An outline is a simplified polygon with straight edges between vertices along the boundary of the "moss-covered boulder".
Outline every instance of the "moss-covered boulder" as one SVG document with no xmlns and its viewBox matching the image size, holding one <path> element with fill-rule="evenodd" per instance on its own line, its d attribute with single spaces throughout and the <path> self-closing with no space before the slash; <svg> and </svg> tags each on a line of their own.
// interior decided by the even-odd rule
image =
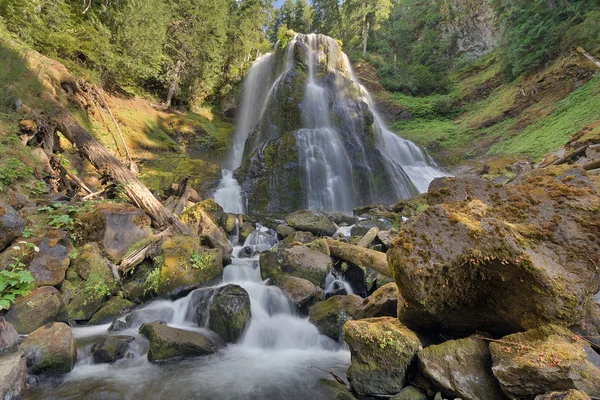
<svg viewBox="0 0 600 400">
<path fill-rule="evenodd" d="M 12 241 L 20 236 L 25 225 L 25 221 L 21 217 L 10 205 L 0 202 L 0 251 L 4 250 Z"/>
<path fill-rule="evenodd" d="M 212 218 L 218 219 L 216 216 L 211 217 L 208 210 L 213 210 L 215 205 L 220 211 L 218 215 L 222 215 L 222 210 L 219 205 L 214 202 L 215 201 L 211 199 L 195 205 L 186 209 L 181 216 L 181 220 L 200 235 L 201 243 L 211 248 L 220 250 L 223 265 L 231 264 L 231 254 L 233 250 L 225 232 Z M 219 211 L 211 211 L 216 214 Z"/>
<path fill-rule="evenodd" d="M 242 242 L 246 240 L 249 237 L 252 232 L 256 231 L 256 229 L 254 225 L 249 222 L 244 222 L 240 227 L 240 233 L 239 231 L 240 239 Z"/>
<path fill-rule="evenodd" d="M 70 264 L 69 253 L 70 246 L 68 233 L 60 230 L 50 229 L 38 244 L 39 250 L 34 256 L 27 268 L 31 273 L 35 279 L 36 286 L 55 286 L 59 284 L 64 280 L 66 272 Z"/>
<path fill-rule="evenodd" d="M 76 229 L 81 242 L 97 242 L 101 244 L 103 250 L 111 261 L 118 262 L 137 244 L 149 238 L 152 234 L 150 218 L 141 210 L 128 203 L 100 203 L 93 206 L 92 210 L 79 216 L 76 222 Z"/>
<path fill-rule="evenodd" d="M 289 226 L 298 231 L 302 231 L 309 232 L 317 236 L 331 236 L 336 232 L 337 227 L 327 216 L 327 215 L 312 211 L 305 210 L 301 210 L 292 213 L 286 216 L 286 221 Z"/>
<path fill-rule="evenodd" d="M 393 317 L 397 317 L 398 299 L 400 295 L 396 283 L 390 283 L 378 289 L 365 300 L 363 308 L 365 317 L 367 318 L 388 316 Z"/>
<path fill-rule="evenodd" d="M 317 382 L 319 390 L 322 394 L 324 400 L 354 400 L 356 399 L 349 389 L 345 385 L 333 380 L 322 378 Z"/>
<path fill-rule="evenodd" d="M 277 246 L 272 249 L 261 253 L 259 260 L 261 271 L 262 279 L 274 278 L 279 275 L 283 274 L 305 279 L 318 286 L 323 282 L 330 269 L 332 262 L 331 258 L 322 253 L 303 246 L 296 246 L 289 248 Z"/>
<path fill-rule="evenodd" d="M 142 325 L 139 332 L 146 337 L 150 343 L 148 354 L 148 360 L 151 362 L 158 362 L 213 354 L 217 351 L 218 347 L 211 339 L 199 333 L 173 328 L 159 322 L 153 322 Z"/>
<path fill-rule="evenodd" d="M 20 346 L 27 356 L 27 361 L 28 371 L 32 374 L 42 374 L 55 375 L 67 373 L 73 369 L 77 355 L 77 349 L 73 332 L 69 326 L 60 322 L 53 322 L 45 325 L 32 332 Z"/>
<path fill-rule="evenodd" d="M 113 363 L 120 359 L 124 358 L 126 355 L 131 341 L 135 340 L 135 336 L 107 336 L 95 343 L 92 348 L 92 356 L 95 363 Z"/>
<path fill-rule="evenodd" d="M 361 237 L 367 234 L 372 228 L 377 228 L 381 231 L 386 231 L 391 229 L 392 225 L 387 219 L 379 218 L 372 218 L 359 221 L 351 228 L 351 236 L 359 236 Z"/>
<path fill-rule="evenodd" d="M 209 325 L 210 329 L 219 334 L 224 341 L 230 343 L 235 343 L 240 339 L 250 321 L 251 316 L 250 299 L 248 294 L 245 289 L 237 285 L 230 284 L 220 288 L 212 297 L 212 302 L 210 306 L 210 312 Z"/>
<path fill-rule="evenodd" d="M 416 360 L 421 344 L 419 338 L 411 331 L 400 323 L 396 318 L 382 317 L 347 322 L 343 329 L 343 336 L 350 349 L 352 361 L 347 373 L 352 389 L 360 395 L 393 395 L 399 393 L 405 385 L 409 367 Z"/>
<path fill-rule="evenodd" d="M 328 336 L 334 340 L 339 341 L 342 337 L 342 329 L 347 321 L 364 318 L 364 314 L 362 308 L 363 299 L 355 295 L 335 295 L 324 301 L 318 302 L 309 309 L 309 321 L 315 325 L 323 335 Z"/>
<path fill-rule="evenodd" d="M 217 249 L 209 249 L 200 247 L 196 238 L 187 236 L 175 236 L 168 239 L 162 244 L 160 254 L 155 260 L 155 270 L 147 277 L 147 290 L 155 291 L 159 295 L 168 295 L 177 289 L 199 287 L 203 286 L 221 276 L 223 269 L 221 251 Z"/>
<path fill-rule="evenodd" d="M 98 310 L 88 322 L 88 324 L 93 325 L 99 325 L 106 324 L 112 322 L 121 315 L 126 312 L 130 310 L 134 307 L 134 303 L 128 300 L 118 296 L 113 296 Z"/>
<path fill-rule="evenodd" d="M 227 234 L 232 234 L 235 230 L 237 226 L 238 222 L 237 216 L 233 214 L 225 214 L 222 224 L 222 227 Z"/>
<path fill-rule="evenodd" d="M 12 353 L 0 356 L 0 398 L 7 400 L 20 399 L 23 391 L 26 387 L 26 378 L 27 374 L 26 361 L 26 357 L 23 351 L 12 352 Z"/>
<path fill-rule="evenodd" d="M 284 239 L 294 234 L 295 233 L 295 229 L 289 226 L 290 225 L 288 225 L 282 224 L 278 225 L 276 231 L 280 239 Z"/>
<path fill-rule="evenodd" d="M 271 279 L 270 283 L 280 288 L 282 291 L 296 306 L 299 309 L 308 303 L 313 299 L 319 295 L 319 288 L 309 281 L 308 280 L 292 276 L 279 275 Z"/>
<path fill-rule="evenodd" d="M 586 393 L 579 390 L 569 390 L 564 392 L 554 392 L 536 396 L 534 400 L 592 400 Z"/>
<path fill-rule="evenodd" d="M 582 170 L 566 166 L 545 168 L 528 173 L 509 185 L 501 186 L 479 178 L 441 178 L 433 181 L 427 196 L 429 207 L 420 214 L 403 224 L 393 248 L 388 251 L 388 261 L 406 304 L 399 318 L 408 326 L 416 330 L 436 328 L 463 334 L 481 330 L 500 335 L 524 330 L 550 323 L 576 328 L 585 336 L 598 337 L 598 314 L 591 305 L 593 293 L 598 292 L 597 263 L 589 254 L 600 254 L 600 243 L 597 239 L 600 225 L 597 210 L 600 205 L 600 197 Z"/>
<path fill-rule="evenodd" d="M 502 391 L 498 382 L 492 373 L 492 361 L 487 341 L 474 337 L 457 340 L 450 340 L 438 345 L 432 345 L 418 352 L 418 362 L 419 370 L 422 374 L 432 385 L 435 390 L 441 392 L 444 396 L 454 398 L 458 397 L 464 400 L 477 400 L 481 399 L 498 400 L 506 400 L 506 396 Z"/>
<path fill-rule="evenodd" d="M 407 386 L 399 393 L 391 398 L 391 400 L 429 400 L 427 394 L 420 389 L 414 386 Z"/>
<path fill-rule="evenodd" d="M 59 292 L 56 288 L 49 286 L 45 286 L 33 290 L 29 295 L 17 298 L 15 302 L 5 316 L 5 319 L 13 325 L 19 334 L 24 334 L 31 333 L 45 324 L 54 320 L 64 306 L 62 298 Z"/>
<path fill-rule="evenodd" d="M 308 232 L 295 231 L 280 242 L 285 247 L 292 247 L 298 244 L 307 244 L 311 243 L 317 239 L 312 233 Z"/>
<path fill-rule="evenodd" d="M 594 352 L 585 340 L 575 335 L 566 329 L 555 325 L 547 325 L 538 328 L 506 336 L 500 341 L 491 343 L 490 348 L 493 364 L 492 369 L 504 392 L 512 398 L 530 398 L 549 391 L 564 391 L 570 389 L 575 389 L 583 391 L 593 397 L 600 397 L 600 355 Z"/>
</svg>

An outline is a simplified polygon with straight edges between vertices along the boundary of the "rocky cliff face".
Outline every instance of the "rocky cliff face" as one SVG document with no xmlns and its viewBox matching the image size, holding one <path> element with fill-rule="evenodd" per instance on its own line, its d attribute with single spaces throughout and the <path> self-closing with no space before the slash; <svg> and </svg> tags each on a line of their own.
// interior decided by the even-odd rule
<svg viewBox="0 0 600 400">
<path fill-rule="evenodd" d="M 491 0 L 452 0 L 450 6 L 450 11 L 451 17 L 446 27 L 447 35 L 455 35 L 455 47 L 454 51 L 457 56 L 463 56 L 470 59 L 479 57 L 488 53 L 494 49 L 498 39 L 498 30 L 494 23 L 494 12 L 491 4 Z"/>
</svg>

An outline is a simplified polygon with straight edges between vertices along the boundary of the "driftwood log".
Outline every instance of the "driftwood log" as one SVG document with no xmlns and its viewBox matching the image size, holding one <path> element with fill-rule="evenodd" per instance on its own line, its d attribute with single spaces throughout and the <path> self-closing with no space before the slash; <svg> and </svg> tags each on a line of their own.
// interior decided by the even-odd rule
<svg viewBox="0 0 600 400">
<path fill-rule="evenodd" d="M 328 245 L 332 256 L 351 263 L 356 264 L 365 268 L 370 268 L 385 276 L 392 276 L 388 266 L 387 257 L 385 253 L 379 252 L 354 245 L 330 239 L 326 239 Z"/>
</svg>

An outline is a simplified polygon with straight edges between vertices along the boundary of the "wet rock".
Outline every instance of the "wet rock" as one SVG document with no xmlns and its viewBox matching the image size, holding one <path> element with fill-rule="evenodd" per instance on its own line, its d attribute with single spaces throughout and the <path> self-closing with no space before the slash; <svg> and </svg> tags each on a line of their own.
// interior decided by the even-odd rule
<svg viewBox="0 0 600 400">
<path fill-rule="evenodd" d="M 118 392 L 113 390 L 102 387 L 101 388 L 93 389 L 87 392 L 81 396 L 80 400 L 123 400 L 126 398 Z"/>
<path fill-rule="evenodd" d="M 382 317 L 347 322 L 344 326 L 343 333 L 344 339 L 349 346 L 352 358 L 352 363 L 348 370 L 348 379 L 354 391 L 360 395 L 393 395 L 401 391 L 405 384 L 409 366 L 415 361 L 421 344 L 417 336 L 395 318 Z"/>
<path fill-rule="evenodd" d="M 298 231 L 302 231 L 309 232 L 317 236 L 331 236 L 336 232 L 337 228 L 335 224 L 328 219 L 326 215 L 320 214 L 312 211 L 302 210 L 288 215 L 286 221 L 288 225 Z"/>
<path fill-rule="evenodd" d="M 24 228 L 25 222 L 17 212 L 8 204 L 0 202 L 0 251 L 4 250 L 8 246 L 10 245 L 13 240 L 19 237 L 22 233 Z"/>
<path fill-rule="evenodd" d="M 501 341 L 491 343 L 490 347 L 493 363 L 492 369 L 504 392 L 512 398 L 532 398 L 539 394 L 554 390 L 559 391 L 571 389 L 581 390 L 593 397 L 600 397 L 600 356 L 591 349 L 587 342 L 574 335 L 567 329 L 554 325 L 547 325 L 542 327 L 506 336 Z"/>
<path fill-rule="evenodd" d="M 392 225 L 388 220 L 379 218 L 372 218 L 370 219 L 362 220 L 356 223 L 351 229 L 351 236 L 359 236 L 363 237 L 373 228 L 377 228 L 381 231 L 386 231 L 392 229 Z"/>
<path fill-rule="evenodd" d="M 308 280 L 315 285 L 319 286 L 328 273 L 331 265 L 331 258 L 317 251 L 301 246 L 296 246 L 289 248 L 285 248 L 277 246 L 269 251 L 261 253 L 259 261 L 261 270 L 261 274 L 263 279 L 273 278 L 279 275 L 284 274 L 289 275 Z"/>
<path fill-rule="evenodd" d="M 393 278 L 380 274 L 376 271 L 367 267 L 366 284 L 367 290 L 370 295 L 376 290 L 390 283 L 394 282 Z"/>
<path fill-rule="evenodd" d="M 38 246 L 40 251 L 35 254 L 31 262 L 27 268 L 31 273 L 35 279 L 36 286 L 55 286 L 59 284 L 64 280 L 66 272 L 70 264 L 70 260 L 68 254 L 70 245 L 68 233 L 64 231 L 51 229 L 45 234 Z"/>
<path fill-rule="evenodd" d="M 129 311 L 134 307 L 134 303 L 128 300 L 118 296 L 112 296 L 104 305 L 100 310 L 96 312 L 93 316 L 88 322 L 88 324 L 93 325 L 99 325 L 106 324 L 112 322 L 121 315 L 125 312 Z"/>
<path fill-rule="evenodd" d="M 238 257 L 241 258 L 251 258 L 253 254 L 253 250 L 252 247 L 248 246 L 246 246 L 241 249 L 239 254 Z"/>
<path fill-rule="evenodd" d="M 5 353 L 11 351 L 16 348 L 19 340 L 18 334 L 13 325 L 8 322 L 2 317 L 0 315 L 0 354 Z"/>
<path fill-rule="evenodd" d="M 237 218 L 235 215 L 231 214 L 225 214 L 221 225 L 224 230 L 227 234 L 232 234 L 235 230 L 237 226 Z"/>
<path fill-rule="evenodd" d="M 512 185 L 500 186 L 478 178 L 444 178 L 434 180 L 427 195 L 429 208 L 402 225 L 399 238 L 388 252 L 388 260 L 407 307 L 399 317 L 411 329 L 441 329 L 467 335 L 478 329 L 500 335 L 525 330 L 550 322 L 565 326 L 586 328 L 582 335 L 598 337 L 598 313 L 590 307 L 592 294 L 598 291 L 596 263 L 588 255 L 600 253 L 600 244 L 597 240 L 598 218 L 591 210 L 600 205 L 600 198 L 587 177 L 578 169 L 565 166 L 535 170 L 519 178 Z"/>
<path fill-rule="evenodd" d="M 213 296 L 218 292 L 218 288 L 203 288 L 194 291 L 191 295 L 191 298 L 187 316 L 190 319 L 194 319 L 199 327 L 208 327 L 208 323 L 210 316 L 210 307 L 212 303 Z"/>
<path fill-rule="evenodd" d="M 103 249 L 108 257 L 111 261 L 117 263 L 126 255 L 128 251 L 133 245 L 142 241 L 152 235 L 152 231 L 150 227 L 151 220 L 144 212 L 130 204 L 126 203 L 101 203 L 94 206 L 93 210 L 80 216 L 76 221 L 77 229 L 80 233 L 83 242 L 97 242 L 101 244 Z"/>
<path fill-rule="evenodd" d="M 256 231 L 256 229 L 252 224 L 248 222 L 245 222 L 241 225 L 240 230 L 240 239 L 242 242 L 245 241 L 252 232 Z"/>
<path fill-rule="evenodd" d="M 25 352 L 27 359 L 28 372 L 32 374 L 43 374 L 54 375 L 68 373 L 73 369 L 76 360 L 77 350 L 74 336 L 70 327 L 64 323 L 58 322 L 53 322 L 45 325 L 32 332 L 22 344 L 21 349 Z"/>
<path fill-rule="evenodd" d="M 327 256 L 331 256 L 330 252 L 329 247 L 325 238 L 320 238 L 307 243 L 306 246 L 308 248 L 317 251 Z"/>
<path fill-rule="evenodd" d="M 315 297 L 318 295 L 318 289 L 314 284 L 307 280 L 291 276 L 281 275 L 275 277 L 271 280 L 271 284 L 279 287 L 282 291 L 296 306 L 299 309 L 305 305 Z"/>
<path fill-rule="evenodd" d="M 569 390 L 564 392 L 555 392 L 536 396 L 534 400 L 592 400 L 585 392 L 578 390 Z"/>
<path fill-rule="evenodd" d="M 119 318 L 113 322 L 109 328 L 109 331 L 119 331 L 131 328 L 138 328 L 144 324 L 156 321 L 165 321 L 173 319 L 174 312 L 172 308 L 146 308 L 133 311 L 127 315 Z"/>
<path fill-rule="evenodd" d="M 113 363 L 120 359 L 125 357 L 131 341 L 135 340 L 135 336 L 109 336 L 102 339 L 93 346 L 92 351 L 92 355 L 95 363 Z"/>
<path fill-rule="evenodd" d="M 332 222 L 339 226 L 344 224 L 347 225 L 351 225 L 355 224 L 358 220 L 358 218 L 357 217 L 339 213 L 331 213 L 328 217 Z"/>
<path fill-rule="evenodd" d="M 24 351 L 18 351 L 12 353 L 0 356 L 0 398 L 6 400 L 13 400 L 20 399 L 25 388 L 27 371 L 26 358 Z"/>
<path fill-rule="evenodd" d="M 142 325 L 139 332 L 151 341 L 148 353 L 148 360 L 151 362 L 158 362 L 176 359 L 208 355 L 215 353 L 218 347 L 211 339 L 199 333 L 173 328 L 158 322 L 153 322 Z"/>
<path fill-rule="evenodd" d="M 287 225 L 285 225 L 281 224 L 277 226 L 277 230 L 276 231 L 280 239 L 284 239 L 291 235 L 295 234 L 295 229 Z"/>
<path fill-rule="evenodd" d="M 391 400 L 429 400 L 429 397 L 420 389 L 414 386 L 407 386 L 399 393 L 391 398 Z"/>
<path fill-rule="evenodd" d="M 367 297 L 367 291 L 366 276 L 367 272 L 365 268 L 355 264 L 347 262 L 343 262 L 340 268 L 344 279 L 350 286 L 354 294 L 358 295 L 363 298 Z"/>
<path fill-rule="evenodd" d="M 337 341 L 342 338 L 342 329 L 347 321 L 363 318 L 364 314 L 362 310 L 363 299 L 355 295 L 338 295 L 329 298 L 325 301 L 319 302 L 312 306 L 309 310 L 309 321 L 315 325 L 321 333 Z"/>
<path fill-rule="evenodd" d="M 432 385 L 435 390 L 441 391 L 444 396 L 452 398 L 458 397 L 464 400 L 477 400 L 485 398 L 491 400 L 503 400 L 508 399 L 502 391 L 498 382 L 492 373 L 492 362 L 487 341 L 473 337 L 464 339 L 447 341 L 439 345 L 432 345 L 420 351 L 418 355 L 419 370 Z"/>
<path fill-rule="evenodd" d="M 32 332 L 45 324 L 54 320 L 64 306 L 61 296 L 56 288 L 49 286 L 45 286 L 33 290 L 29 295 L 22 297 L 18 297 L 5 316 L 6 320 L 11 323 L 20 334 L 27 334 Z"/>
<path fill-rule="evenodd" d="M 399 292 L 396 283 L 390 283 L 378 289 L 365 300 L 363 307 L 364 314 L 366 318 L 390 316 L 391 317 L 396 317 L 397 313 Z"/>
<path fill-rule="evenodd" d="M 290 247 L 299 243 L 306 244 L 313 242 L 316 238 L 312 233 L 308 232 L 298 232 L 296 231 L 287 237 L 282 241 L 282 245 Z"/>
<path fill-rule="evenodd" d="M 319 379 L 318 384 L 319 390 L 323 395 L 325 400 L 354 400 L 356 399 L 345 385 L 333 380 L 322 378 L 324 379 Z"/>
<path fill-rule="evenodd" d="M 213 219 L 216 216 L 210 217 L 211 208 L 207 211 L 206 201 L 188 208 L 181 214 L 181 220 L 188 225 L 192 227 L 193 230 L 198 232 L 202 243 L 211 248 L 220 250 L 223 265 L 227 265 L 231 263 L 231 254 L 233 250 L 225 232 Z M 222 216 L 222 209 L 211 199 L 210 205 L 216 204 L 221 211 L 213 211 L 212 214 L 217 213 Z"/>
<path fill-rule="evenodd" d="M 233 343 L 237 342 L 245 330 L 250 321 L 251 313 L 249 296 L 245 289 L 237 285 L 230 284 L 219 288 L 217 293 L 213 296 L 210 308 L 210 314 L 209 325 L 210 329 L 219 334 L 224 341 L 228 343 Z"/>
</svg>

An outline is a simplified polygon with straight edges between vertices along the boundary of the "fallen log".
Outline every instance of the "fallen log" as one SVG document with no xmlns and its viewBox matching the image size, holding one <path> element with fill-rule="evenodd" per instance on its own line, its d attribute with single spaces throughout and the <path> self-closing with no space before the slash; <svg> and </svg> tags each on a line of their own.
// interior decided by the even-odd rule
<svg viewBox="0 0 600 400">
<path fill-rule="evenodd" d="M 132 271 L 135 267 L 143 262 L 147 258 L 152 258 L 159 255 L 160 249 L 165 240 L 173 234 L 171 227 L 153 237 L 149 243 L 133 251 L 119 263 L 118 270 L 124 275 Z"/>
<path fill-rule="evenodd" d="M 600 68 L 600 61 L 598 60 L 586 51 L 581 47 L 577 47 L 577 51 L 579 52 L 587 58 L 599 68 Z"/>
<path fill-rule="evenodd" d="M 592 161 L 582 165 L 582 168 L 587 171 L 588 171 L 600 168 L 600 159 Z"/>
<path fill-rule="evenodd" d="M 379 228 L 375 227 L 373 227 L 365 234 L 357 244 L 358 247 L 367 248 L 368 248 L 375 239 L 377 236 L 379 232 Z"/>
<path fill-rule="evenodd" d="M 328 245 L 332 256 L 354 264 L 356 264 L 365 268 L 370 268 L 385 276 L 392 276 L 388 266 L 387 257 L 385 253 L 379 252 L 354 245 L 330 239 L 326 239 Z"/>
<path fill-rule="evenodd" d="M 148 214 L 157 228 L 162 229 L 173 227 L 175 233 L 186 235 L 193 235 L 192 231 L 179 220 L 175 215 L 168 213 L 160 202 L 136 176 L 108 151 L 64 109 L 55 118 L 58 130 L 81 152 L 100 173 L 107 176 L 115 183 L 120 184 L 133 203 Z"/>
<path fill-rule="evenodd" d="M 556 166 L 554 165 L 560 165 L 565 163 L 580 155 L 583 155 L 589 146 L 590 145 L 585 145 L 578 148 L 572 152 L 561 158 L 555 161 L 548 165 Z"/>
</svg>

